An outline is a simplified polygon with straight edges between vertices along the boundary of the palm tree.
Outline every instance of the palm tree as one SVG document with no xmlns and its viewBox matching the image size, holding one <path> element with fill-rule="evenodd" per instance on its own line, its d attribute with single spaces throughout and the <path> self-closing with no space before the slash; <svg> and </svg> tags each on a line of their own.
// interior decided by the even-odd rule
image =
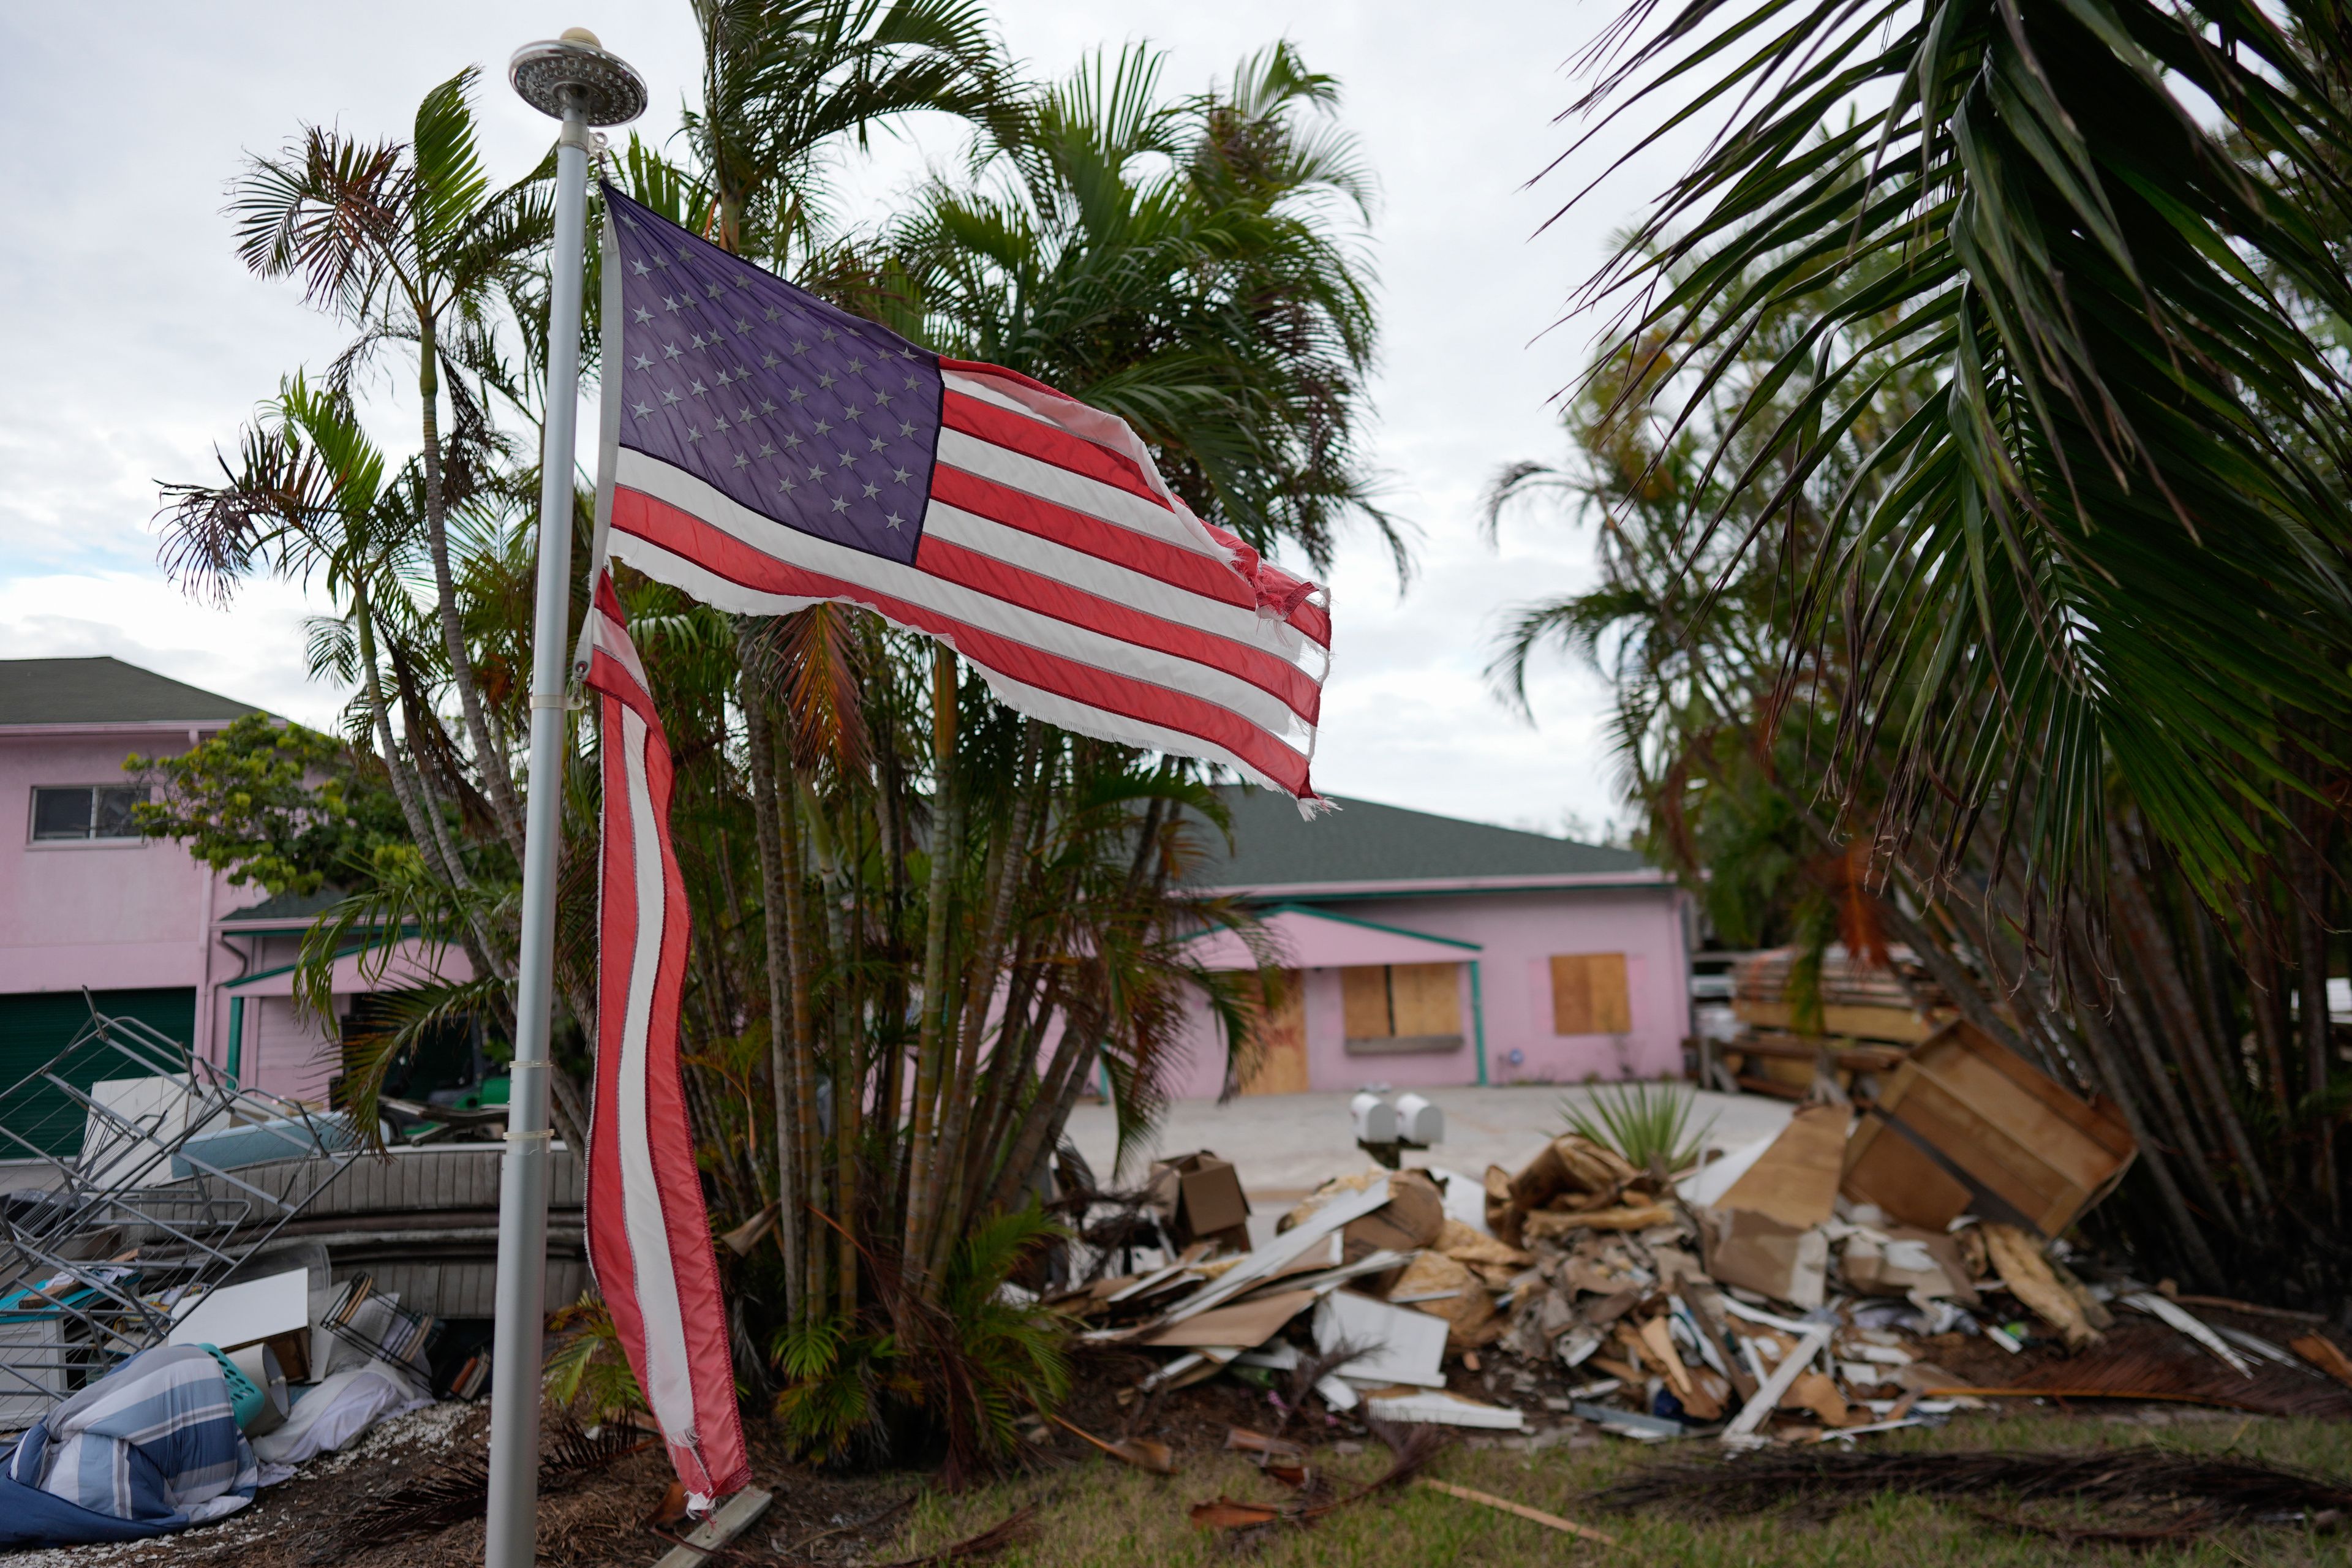
<svg viewBox="0 0 2352 1568">
<path fill-rule="evenodd" d="M 1590 64 L 1598 79 L 1578 109 L 1604 118 L 1672 102 L 1664 127 L 1721 114 L 1725 127 L 1630 233 L 1581 300 L 1621 305 L 1617 337 L 1647 379 L 1670 383 L 1670 426 L 1724 395 L 1741 404 L 1719 500 L 1673 547 L 1699 563 L 1726 527 L 1741 551 L 1776 535 L 1792 583 L 1783 694 L 1835 637 L 1851 643 L 1854 674 L 1838 718 L 1849 785 L 1880 735 L 1897 747 L 1883 827 L 1899 838 L 1923 832 L 1948 870 L 1978 832 L 2026 860 L 2037 909 L 2091 900 L 2110 868 L 2105 787 L 2111 768 L 2165 850 L 2214 908 L 2227 908 L 2264 863 L 2263 823 L 2308 816 L 2352 682 L 2352 521 L 2343 481 L 2352 464 L 2343 376 L 2322 328 L 2352 311 L 2352 289 L 2332 247 L 2352 220 L 2352 114 L 2327 62 L 2345 58 L 2341 13 L 2302 0 L 2266 9 L 2223 0 L 1920 0 L 1855 8 L 1819 0 L 1763 0 L 1739 10 L 1635 1 Z M 1927 373 L 1938 390 L 1874 443 L 1845 488 L 1809 498 L 1818 467 L 1878 399 L 1888 350 L 1906 374 Z M 1759 324 L 1794 310 L 1803 321 L 1762 366 L 1746 354 Z"/>
<path fill-rule="evenodd" d="M 964 0 L 694 0 L 703 47 L 702 100 L 685 115 L 685 133 L 716 243 L 791 277 L 828 236 L 827 158 L 847 142 L 863 151 L 876 129 L 908 113 L 931 111 L 984 123 L 1002 115 L 1010 100 L 1010 72 L 989 32 L 985 7 Z"/>
<path fill-rule="evenodd" d="M 469 650 L 448 535 L 451 508 L 482 479 L 470 463 L 453 475 L 440 404 L 448 395 L 465 451 L 494 445 L 488 411 L 467 386 L 469 375 L 495 359 L 493 307 L 538 267 L 551 232 L 551 204 L 545 183 L 532 178 L 494 191 L 478 156 L 471 101 L 478 72 L 470 67 L 425 95 L 407 142 L 365 142 L 330 127 L 310 126 L 282 153 L 252 158 L 232 189 L 239 257 L 261 277 L 299 276 L 310 302 L 359 330 L 329 374 L 330 388 L 347 390 L 387 344 L 405 343 L 415 352 L 422 458 L 422 516 L 440 639 L 478 776 L 514 855 L 520 856 L 522 818 L 505 746 L 487 710 Z"/>
<path fill-rule="evenodd" d="M 1536 647 L 1558 641 L 1591 662 L 1612 685 L 1617 752 L 1646 851 L 1682 874 L 1724 941 L 1734 947 L 1794 944 L 1801 981 L 1834 940 L 1856 955 L 1902 942 L 1968 1019 L 2062 1081 L 2117 1104 L 2140 1144 L 2133 1175 L 2088 1224 L 2094 1236 L 2125 1241 L 2137 1262 L 2221 1291 L 2250 1278 L 2312 1306 L 2340 1299 L 2352 1264 L 2330 1134 L 2347 1100 L 2340 1077 L 2297 1044 L 2290 994 L 2328 1043 L 2326 979 L 2339 941 L 2315 928 L 2306 897 L 2276 869 L 2254 877 L 2230 908 L 2210 909 L 2113 762 L 2100 771 L 2104 910 L 2064 913 L 2063 868 L 2003 853 L 1991 834 L 1937 847 L 1868 832 L 1906 811 L 1905 742 L 1890 730 L 1842 738 L 1853 684 L 1867 678 L 1868 625 L 1841 616 L 1808 647 L 1788 611 L 1788 588 L 1847 491 L 1878 505 L 1868 467 L 1882 443 L 1948 392 L 1900 332 L 1890 334 L 1864 374 L 1874 395 L 1794 491 L 1731 481 L 1810 390 L 1766 378 L 1836 291 L 1757 321 L 1730 373 L 1693 409 L 1664 371 L 1685 349 L 1656 339 L 1613 347 L 1568 412 L 1570 459 L 1563 465 L 1513 464 L 1497 478 L 1487 519 L 1544 490 L 1563 496 L 1596 531 L 1601 580 L 1590 591 L 1525 605 L 1507 625 L 1492 672 L 1505 695 L 1525 708 L 1522 674 Z M 2273 866 L 2305 865 L 2327 883 L 2347 875 L 2343 846 L 2310 844 L 2283 795 L 2276 814 L 2244 819 Z M 1867 557 L 1873 580 L 1920 571 L 1899 540 L 1883 539 Z M 1976 692 L 1959 720 L 1980 730 L 1998 722 L 1997 693 Z M 2029 775 L 2012 805 L 2027 819 L 2052 804 Z M 1792 500 L 1798 517 L 1787 523 L 1767 510 Z M 1827 1035 L 1817 1003 L 1805 1032 Z"/>
<path fill-rule="evenodd" d="M 889 231 L 887 244 L 909 276 L 907 330 L 956 353 L 1015 368 L 1125 417 L 1151 447 L 1163 474 L 1197 509 L 1265 553 L 1292 544 L 1319 571 L 1329 568 L 1343 521 L 1367 521 L 1391 550 L 1402 579 L 1411 564 L 1402 526 L 1381 509 L 1360 448 L 1363 386 L 1377 349 L 1372 277 L 1360 226 L 1371 214 L 1372 184 L 1350 138 L 1331 122 L 1339 89 L 1283 43 L 1241 63 L 1230 83 L 1191 100 L 1169 100 L 1159 88 L 1163 56 L 1139 46 L 1096 58 L 998 124 L 993 179 L 968 190 L 940 184 L 922 208 Z"/>
</svg>

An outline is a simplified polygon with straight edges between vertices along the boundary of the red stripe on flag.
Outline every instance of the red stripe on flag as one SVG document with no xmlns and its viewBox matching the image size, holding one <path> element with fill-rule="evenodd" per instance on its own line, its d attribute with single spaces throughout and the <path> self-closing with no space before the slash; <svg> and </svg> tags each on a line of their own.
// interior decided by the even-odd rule
<svg viewBox="0 0 2352 1568">
<path fill-rule="evenodd" d="M 1029 416 L 948 388 L 943 394 L 941 417 L 943 425 L 980 439 L 1126 491 L 1161 508 L 1168 506 L 1132 460 L 1087 438 Z"/>
<path fill-rule="evenodd" d="M 714 1499 L 741 1488 L 751 1479 L 737 1407 L 727 1318 L 683 1091 L 677 1037 L 689 931 L 688 906 L 667 823 L 674 781 L 671 753 L 651 699 L 624 660 L 634 657 L 608 581 L 601 583 L 590 614 L 603 617 L 587 679 L 602 698 L 603 832 L 599 868 L 599 960 L 596 1072 L 589 1140 L 586 1227 L 592 1268 L 639 1385 L 649 1392 L 675 1469 L 690 1490 Z M 645 908 L 639 887 L 641 837 L 650 838 L 658 855 L 658 909 Z M 639 995 L 636 960 L 649 935 L 655 944 L 649 994 Z M 651 1182 L 632 1190 L 631 1159 L 641 1157 Z M 642 720 L 642 736 L 632 745 L 630 719 Z M 648 1242 L 659 1250 L 657 1262 L 639 1251 Z"/>
<path fill-rule="evenodd" d="M 942 460 L 933 472 L 933 500 L 1219 602 L 1255 610 L 1255 591 L 1238 573 L 1206 555 L 1034 495 L 1002 482 L 956 468 Z"/>
<path fill-rule="evenodd" d="M 1192 626 L 1160 617 L 954 543 L 927 534 L 919 544 L 915 566 L 929 574 L 1088 630 L 1142 647 L 1157 648 L 1230 674 L 1274 696 L 1312 725 L 1319 710 L 1319 688 L 1307 674 L 1278 657 Z"/>
<path fill-rule="evenodd" d="M 612 526 L 672 552 L 741 586 L 785 597 L 847 600 L 871 607 L 898 625 L 948 639 L 965 656 L 1013 679 L 1103 711 L 1207 741 L 1241 759 L 1295 796 L 1307 792 L 1308 759 L 1250 720 L 1196 696 L 1063 657 L 877 591 L 808 570 L 763 552 L 667 501 L 626 487 L 615 487 Z"/>
</svg>

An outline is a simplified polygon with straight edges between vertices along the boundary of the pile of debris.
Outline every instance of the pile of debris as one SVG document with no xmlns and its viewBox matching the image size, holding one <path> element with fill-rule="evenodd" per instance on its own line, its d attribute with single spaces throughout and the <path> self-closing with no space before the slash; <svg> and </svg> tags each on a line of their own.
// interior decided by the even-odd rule
<svg viewBox="0 0 2352 1568">
<path fill-rule="evenodd" d="M 0 1194 L 0 1544 L 121 1539 L 165 1532 L 224 1514 L 380 1421 L 448 1397 L 473 1398 L 488 1383 L 489 1331 L 486 1227 L 462 1210 L 495 1204 L 496 1146 L 477 1144 L 404 1150 L 399 1158 L 367 1159 L 347 1118 L 249 1088 L 143 1024 L 97 1014 L 58 1057 L 0 1092 L 0 1152 L 13 1156 L 14 1190 Z M 121 1464 L 167 1485 L 75 1490 L 76 1470 L 54 1462 L 70 1449 L 93 1474 Z M 107 1424 L 117 1405 L 163 1399 L 184 1417 L 124 1436 Z M 234 1412 L 215 1421 L 191 1415 L 209 1401 Z M 443 1321 L 450 1303 L 475 1312 L 461 1325 Z M 202 1477 L 200 1500 L 173 1478 Z"/>
<path fill-rule="evenodd" d="M 1517 1173 L 1491 1167 L 1481 1181 L 1439 1169 L 1374 1170 L 1328 1182 L 1251 1248 L 1241 1187 L 1230 1165 L 1203 1152 L 1159 1167 L 1152 1199 L 1170 1252 L 1157 1266 L 1095 1281 L 1059 1300 L 1087 1323 L 1083 1340 L 1167 1352 L 1141 1391 L 1171 1389 L 1224 1373 L 1267 1383 L 1276 1402 L 1314 1394 L 1331 1414 L 1524 1433 L 1599 1430 L 1647 1442 L 1710 1435 L 1733 1447 L 1843 1437 L 1934 1422 L 2001 1394 L 2175 1398 L 2253 1409 L 2352 1415 L 2352 1366 L 2316 1332 L 2284 1346 L 2074 1254 L 2058 1237 L 2119 1180 L 2136 1151 L 2111 1107 L 2083 1101 L 1967 1025 L 1953 1025 L 1922 1045 L 1859 1121 L 1849 1104 L 1807 1105 L 1776 1135 L 1675 1175 L 1576 1132 L 1558 1136 Z"/>
</svg>

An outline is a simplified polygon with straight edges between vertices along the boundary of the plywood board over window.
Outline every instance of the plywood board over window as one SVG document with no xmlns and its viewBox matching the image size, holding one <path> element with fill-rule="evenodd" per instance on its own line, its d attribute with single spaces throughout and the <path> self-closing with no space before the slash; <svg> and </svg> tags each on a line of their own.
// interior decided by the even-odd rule
<svg viewBox="0 0 2352 1568">
<path fill-rule="evenodd" d="M 1303 973 L 1297 970 L 1283 971 L 1280 994 L 1258 1020 L 1255 1040 L 1257 1054 L 1254 1068 L 1238 1087 L 1243 1095 L 1305 1093 L 1309 1087 L 1305 1021 Z"/>
<path fill-rule="evenodd" d="M 1350 1054 L 1402 1054 L 1458 1050 L 1463 1045 L 1460 963 L 1438 963 L 1352 966 L 1340 969 L 1346 1050 Z"/>
<path fill-rule="evenodd" d="M 1555 954 L 1549 958 L 1554 1035 L 1564 1036 L 1630 1033 L 1632 1028 L 1625 955 L 1622 952 Z"/>
</svg>

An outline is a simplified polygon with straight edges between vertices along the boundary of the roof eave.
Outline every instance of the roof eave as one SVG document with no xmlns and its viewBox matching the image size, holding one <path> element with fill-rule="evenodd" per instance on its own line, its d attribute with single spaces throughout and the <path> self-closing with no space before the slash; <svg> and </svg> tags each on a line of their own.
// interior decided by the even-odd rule
<svg viewBox="0 0 2352 1568">
<path fill-rule="evenodd" d="M 214 717 L 198 719 L 165 719 L 126 721 L 89 721 L 42 723 L 0 723 L 0 737 L 67 738 L 87 737 L 99 738 L 141 731 L 181 731 L 226 729 L 236 721 L 236 717 Z"/>
<path fill-rule="evenodd" d="M 1201 889 L 1202 895 L 1262 900 L 1407 896 L 1481 892 L 1671 889 L 1673 879 L 1654 868 L 1624 871 L 1581 873 L 1546 873 L 1427 879 L 1356 879 L 1284 883 L 1223 885 Z"/>
</svg>

